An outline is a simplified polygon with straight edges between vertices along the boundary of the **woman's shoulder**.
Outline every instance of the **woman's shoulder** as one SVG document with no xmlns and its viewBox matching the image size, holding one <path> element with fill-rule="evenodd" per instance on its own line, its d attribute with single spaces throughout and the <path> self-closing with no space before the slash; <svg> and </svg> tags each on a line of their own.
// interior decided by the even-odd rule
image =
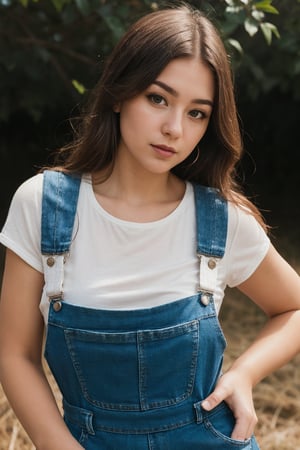
<svg viewBox="0 0 300 450">
<path fill-rule="evenodd" d="M 42 173 L 38 173 L 28 178 L 20 184 L 16 191 L 13 197 L 24 201 L 31 201 L 35 198 L 41 196 L 43 188 L 43 175 Z"/>
<path fill-rule="evenodd" d="M 8 213 L 7 223 L 13 222 L 21 224 L 23 226 L 25 221 L 31 223 L 39 219 L 40 215 L 42 199 L 43 183 L 43 173 L 39 173 L 27 179 L 20 184 L 14 193 L 11 201 Z"/>
<path fill-rule="evenodd" d="M 226 283 L 231 287 L 236 286 L 244 281 L 254 272 L 265 256 L 268 250 L 270 244 L 270 240 L 265 230 L 258 221 L 252 211 L 245 206 L 228 201 L 228 228 L 227 241 L 224 262 L 226 269 Z"/>
<path fill-rule="evenodd" d="M 0 234 L 0 242 L 5 246 L 9 248 L 22 258 L 26 262 L 37 270 L 42 272 L 42 266 L 40 254 L 40 237 L 41 215 L 41 200 L 43 185 L 43 174 L 37 174 L 22 182 L 14 193 L 5 223 Z"/>
<path fill-rule="evenodd" d="M 241 255 L 245 253 L 252 252 L 263 255 L 265 254 L 270 244 L 270 240 L 266 231 L 249 208 L 243 205 L 241 205 L 228 201 L 228 227 L 227 246 L 228 250 L 232 255 L 237 254 Z"/>
<path fill-rule="evenodd" d="M 254 230 L 259 230 L 265 234 L 267 234 L 265 230 L 256 217 L 252 210 L 245 205 L 230 201 L 228 201 L 228 221 L 230 226 L 236 231 L 240 229 L 244 232 L 248 229 L 253 231 Z"/>
</svg>

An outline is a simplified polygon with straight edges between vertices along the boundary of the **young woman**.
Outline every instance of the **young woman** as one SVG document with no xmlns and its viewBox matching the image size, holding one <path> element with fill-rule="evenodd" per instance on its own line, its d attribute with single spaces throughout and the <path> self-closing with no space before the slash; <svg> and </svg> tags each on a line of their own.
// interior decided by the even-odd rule
<svg viewBox="0 0 300 450">
<path fill-rule="evenodd" d="M 107 450 L 259 449 L 253 434 L 257 420 L 252 399 L 252 388 L 263 378 L 299 353 L 300 301 L 300 277 L 276 251 L 267 237 L 266 227 L 257 209 L 240 191 L 235 178 L 235 168 L 242 150 L 230 70 L 225 49 L 215 28 L 201 13 L 185 5 L 150 13 L 133 25 L 115 48 L 94 91 L 75 140 L 60 152 L 60 166 L 36 175 L 21 185 L 15 195 L 0 239 L 7 249 L 0 307 L 0 376 L 7 398 L 38 450 Z M 222 374 L 222 359 L 225 343 L 217 318 L 226 285 L 235 286 L 252 299 L 268 316 L 268 321 L 250 347 Z M 45 355 L 63 395 L 64 418 L 60 413 L 43 372 L 41 358 L 44 324 L 46 329 Z"/>
</svg>

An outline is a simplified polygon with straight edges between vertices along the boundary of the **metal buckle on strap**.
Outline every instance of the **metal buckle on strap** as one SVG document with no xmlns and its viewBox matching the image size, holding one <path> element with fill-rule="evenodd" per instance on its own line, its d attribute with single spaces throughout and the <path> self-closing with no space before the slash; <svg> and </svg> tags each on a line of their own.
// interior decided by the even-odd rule
<svg viewBox="0 0 300 450">
<path fill-rule="evenodd" d="M 214 293 L 212 291 L 206 290 L 201 289 L 199 285 L 197 292 L 200 294 L 200 299 L 201 303 L 205 306 L 208 306 L 213 298 Z"/>
<path fill-rule="evenodd" d="M 56 294 L 49 296 L 48 297 L 49 303 L 50 301 L 55 312 L 59 312 L 61 309 L 62 308 L 63 292 L 58 293 L 60 294 Z"/>
<path fill-rule="evenodd" d="M 50 295 L 48 297 L 49 302 L 54 301 L 54 302 L 58 301 L 63 300 L 63 293 L 62 291 L 56 294 Z"/>
</svg>

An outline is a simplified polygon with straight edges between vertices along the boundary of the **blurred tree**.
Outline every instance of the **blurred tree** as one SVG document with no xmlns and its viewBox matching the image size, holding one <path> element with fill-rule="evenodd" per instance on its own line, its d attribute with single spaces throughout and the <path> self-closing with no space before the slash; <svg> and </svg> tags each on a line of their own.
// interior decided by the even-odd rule
<svg viewBox="0 0 300 450">
<path fill-rule="evenodd" d="M 60 110 L 67 111 L 82 98 L 77 94 L 84 93 L 86 87 L 92 86 L 99 74 L 103 60 L 131 22 L 144 13 L 153 10 L 167 2 L 161 1 L 154 2 L 146 0 L 17 0 L 0 0 L 0 120 L 9 120 L 15 112 L 26 111 L 34 121 L 38 121 L 50 112 Z M 192 1 L 188 2 L 204 10 L 216 21 L 223 31 L 228 47 L 238 49 L 232 56 L 241 58 L 242 49 L 240 42 L 230 36 L 243 26 L 251 37 L 260 29 L 269 44 L 273 34 L 279 36 L 275 26 L 266 21 L 266 14 L 276 14 L 277 10 L 272 4 L 272 0 L 257 1 L 251 0 L 227 0 L 218 2 L 200 1 Z"/>
<path fill-rule="evenodd" d="M 299 225 L 300 213 L 300 207 L 295 202 L 294 195 L 300 193 L 300 179 L 298 173 L 300 157 L 296 143 L 300 142 L 300 129 L 299 125 L 300 107 L 300 0 L 287 0 L 283 2 L 274 2 L 280 9 L 280 14 L 273 16 L 272 20 L 280 32 L 280 39 L 274 39 L 270 48 L 267 50 L 261 35 L 257 35 L 255 39 L 243 39 L 244 55 L 235 67 L 235 71 L 237 90 L 237 97 L 240 113 L 244 123 L 246 148 L 250 157 L 245 157 L 244 164 L 248 169 L 246 177 L 248 186 L 250 179 L 253 185 L 253 191 L 257 191 L 257 185 L 265 200 L 261 200 L 277 215 L 276 220 L 285 221 L 290 220 L 297 228 L 297 234 L 300 239 L 300 229 Z M 234 36 L 239 39 L 241 30 Z M 251 160 L 256 162 L 257 169 Z"/>
</svg>

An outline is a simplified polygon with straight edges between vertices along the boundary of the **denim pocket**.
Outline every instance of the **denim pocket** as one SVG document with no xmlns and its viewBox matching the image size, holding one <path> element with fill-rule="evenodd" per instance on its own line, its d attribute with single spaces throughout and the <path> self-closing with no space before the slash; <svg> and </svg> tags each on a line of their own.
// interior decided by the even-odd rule
<svg viewBox="0 0 300 450">
<path fill-rule="evenodd" d="M 192 393 L 193 389 L 197 365 L 199 334 L 199 320 L 189 322 L 168 328 L 117 333 L 111 332 L 96 332 L 74 329 L 66 329 L 64 333 L 69 353 L 83 393 L 87 401 L 95 405 L 106 409 L 135 411 L 152 409 L 176 404 L 184 400 Z"/>
<path fill-rule="evenodd" d="M 250 450 L 259 449 L 254 438 L 254 437 L 248 439 L 244 441 L 232 439 L 230 436 L 235 425 L 235 419 L 232 412 L 225 402 L 223 402 L 213 410 L 205 413 L 204 424 L 206 428 L 211 434 L 215 441 L 219 441 L 222 442 L 222 449 L 227 450 L 235 448 L 245 450 Z"/>
</svg>

